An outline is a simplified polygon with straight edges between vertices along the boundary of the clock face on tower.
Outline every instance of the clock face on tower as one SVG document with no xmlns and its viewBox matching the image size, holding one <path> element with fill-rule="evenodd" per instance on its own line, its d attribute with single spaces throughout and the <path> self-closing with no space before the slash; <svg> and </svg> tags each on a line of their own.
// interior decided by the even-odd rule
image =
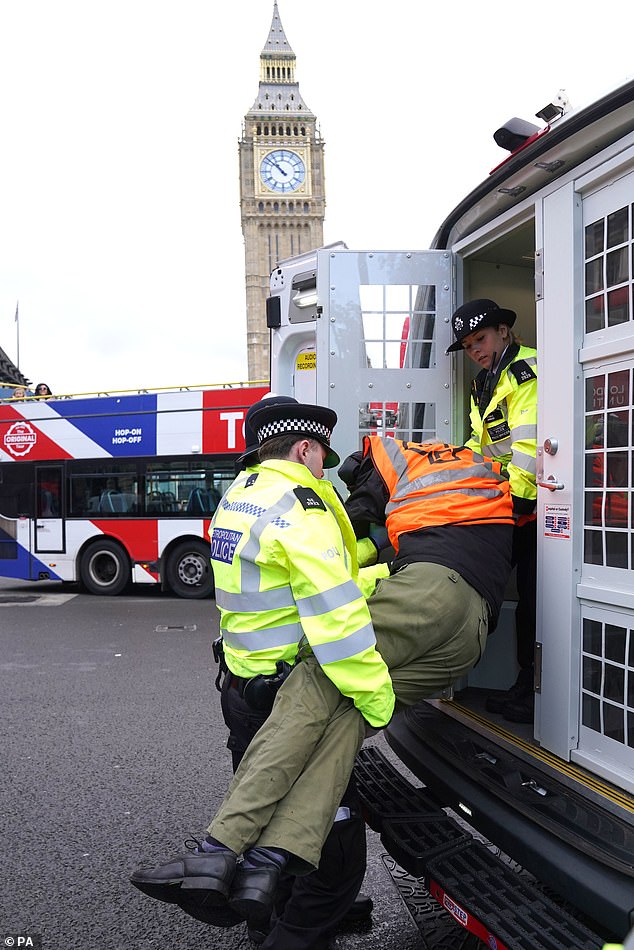
<svg viewBox="0 0 634 950">
<path fill-rule="evenodd" d="M 260 177 L 264 185 L 272 191 L 283 193 L 294 191 L 304 183 L 306 174 L 304 163 L 298 154 L 287 149 L 279 149 L 269 152 L 262 160 L 260 166 Z"/>
</svg>

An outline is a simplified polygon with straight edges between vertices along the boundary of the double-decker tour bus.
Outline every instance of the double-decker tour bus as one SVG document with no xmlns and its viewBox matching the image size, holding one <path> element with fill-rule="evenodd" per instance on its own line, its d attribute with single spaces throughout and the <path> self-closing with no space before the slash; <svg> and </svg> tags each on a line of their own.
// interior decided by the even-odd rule
<svg viewBox="0 0 634 950">
<path fill-rule="evenodd" d="M 218 501 L 235 474 L 235 460 L 244 448 L 243 424 L 247 409 L 269 390 L 261 384 L 227 384 L 222 386 L 67 397 L 12 399 L 0 403 L 0 576 L 15 579 L 77 581 L 90 593 L 110 595 L 120 594 L 129 583 L 158 584 L 184 598 L 210 597 L 214 588 L 207 531 Z"/>
<path fill-rule="evenodd" d="M 482 659 L 450 697 L 433 698 L 396 715 L 385 731 L 390 754 L 384 757 L 376 747 L 362 750 L 356 768 L 367 817 L 402 871 L 423 882 L 456 922 L 493 949 L 600 948 L 606 939 L 622 940 L 634 923 L 634 85 L 630 80 L 584 109 L 570 111 L 561 95 L 537 114 L 547 123 L 542 129 L 514 119 L 494 135 L 512 153 L 444 219 L 429 251 L 352 250 L 339 243 L 281 263 L 273 270 L 266 314 L 271 331 L 271 385 L 277 391 L 333 407 L 339 416 L 332 443 L 342 458 L 361 447 L 363 435 L 380 434 L 417 442 L 429 440 L 460 444 L 468 437 L 468 400 L 474 364 L 460 353 L 448 354 L 453 310 L 470 299 L 489 298 L 518 314 L 514 332 L 538 351 L 537 511 L 538 565 L 534 724 L 512 723 L 484 707 L 488 692 L 511 688 L 517 675 L 514 627 L 515 592 L 512 577 L 498 627 L 490 636 Z M 394 755 L 424 784 L 421 788 L 393 767 Z M 408 880 L 410 910 L 420 891 Z"/>
</svg>

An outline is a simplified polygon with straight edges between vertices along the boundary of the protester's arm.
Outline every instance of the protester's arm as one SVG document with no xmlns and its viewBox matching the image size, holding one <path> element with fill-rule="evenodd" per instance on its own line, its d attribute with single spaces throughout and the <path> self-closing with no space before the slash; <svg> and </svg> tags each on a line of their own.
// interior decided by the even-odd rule
<svg viewBox="0 0 634 950">
<path fill-rule="evenodd" d="M 357 538 L 369 537 L 371 525 L 385 525 L 385 508 L 389 498 L 388 489 L 373 463 L 371 456 L 361 457 L 361 453 L 357 452 L 347 458 L 339 470 L 340 477 L 344 480 L 351 492 L 344 504 L 354 528 Z"/>
</svg>

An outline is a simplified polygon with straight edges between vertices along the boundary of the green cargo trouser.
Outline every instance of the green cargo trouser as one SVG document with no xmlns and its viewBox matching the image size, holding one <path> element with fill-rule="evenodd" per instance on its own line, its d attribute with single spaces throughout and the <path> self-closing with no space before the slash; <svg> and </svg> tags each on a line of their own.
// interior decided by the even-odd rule
<svg viewBox="0 0 634 950">
<path fill-rule="evenodd" d="M 329 831 L 363 738 L 366 723 L 349 698 L 342 696 L 312 656 L 298 665 L 279 691 L 271 714 L 253 740 L 208 831 L 211 835 L 239 854 L 254 845 L 283 848 L 292 854 L 289 871 L 296 874 L 311 870 L 318 865 L 322 845 Z M 377 639 L 377 647 L 388 665 L 398 705 L 410 705 L 435 693 L 461 678 L 480 658 L 485 646 L 488 623 L 488 603 L 455 572 L 443 566 L 416 562 L 379 582 L 376 593 L 368 601 Z"/>
</svg>

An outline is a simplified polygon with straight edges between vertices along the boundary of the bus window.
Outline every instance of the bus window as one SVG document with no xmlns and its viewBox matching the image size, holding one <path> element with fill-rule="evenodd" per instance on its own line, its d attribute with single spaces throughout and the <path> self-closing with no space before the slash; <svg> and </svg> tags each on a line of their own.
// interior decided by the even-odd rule
<svg viewBox="0 0 634 950">
<path fill-rule="evenodd" d="M 34 512 L 32 507 L 33 489 L 33 471 L 31 466 L 15 465 L 0 466 L 0 515 L 9 518 L 17 518 L 23 516 L 32 516 Z"/>
<path fill-rule="evenodd" d="M 62 480 L 62 470 L 60 466 L 39 468 L 36 472 L 36 517 L 41 518 L 57 518 L 61 516 Z"/>
<path fill-rule="evenodd" d="M 70 515 L 77 517 L 88 516 L 94 518 L 100 516 L 127 516 L 138 513 L 139 509 L 137 464 L 133 462 L 117 462 L 109 460 L 104 465 L 103 460 L 74 461 L 70 470 Z"/>
</svg>

